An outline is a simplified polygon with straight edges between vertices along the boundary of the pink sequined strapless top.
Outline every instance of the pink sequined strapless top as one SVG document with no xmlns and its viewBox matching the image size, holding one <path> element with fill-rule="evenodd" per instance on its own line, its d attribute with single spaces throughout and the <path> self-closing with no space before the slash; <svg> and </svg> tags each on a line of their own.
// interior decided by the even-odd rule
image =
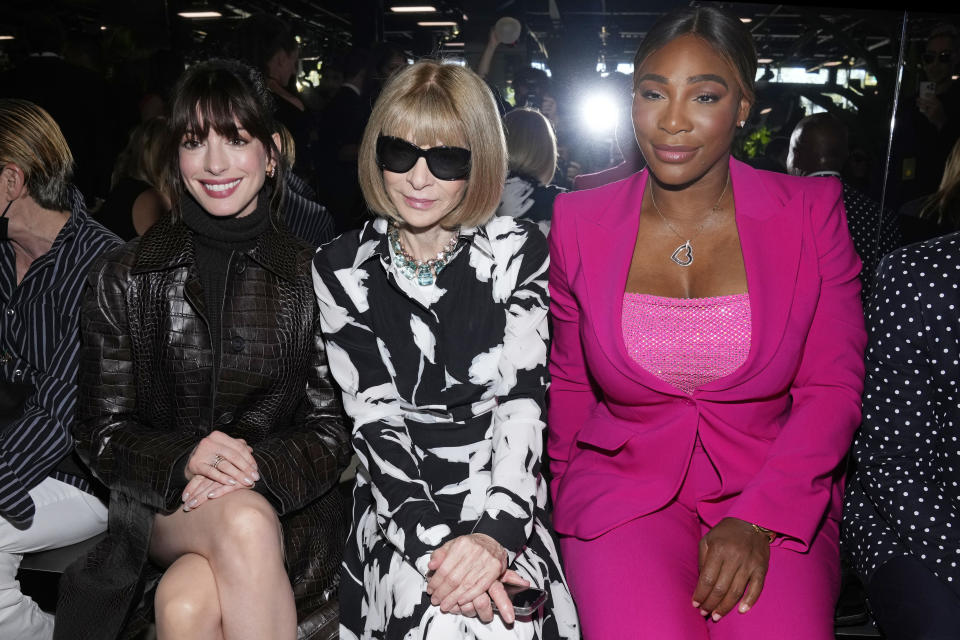
<svg viewBox="0 0 960 640">
<path fill-rule="evenodd" d="M 625 347 L 631 358 L 652 374 L 689 394 L 704 385 L 731 373 L 744 363 L 750 350 L 751 334 L 750 298 L 748 293 L 708 298 L 681 299 L 626 292 L 624 296 L 621 323 Z"/>
</svg>

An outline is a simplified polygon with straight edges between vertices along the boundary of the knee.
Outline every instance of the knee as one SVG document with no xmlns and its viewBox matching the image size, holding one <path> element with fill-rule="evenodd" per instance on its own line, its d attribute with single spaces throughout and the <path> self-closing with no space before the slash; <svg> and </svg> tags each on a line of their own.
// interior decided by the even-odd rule
<svg viewBox="0 0 960 640">
<path fill-rule="evenodd" d="M 248 560 L 262 556 L 272 557 L 272 551 L 281 552 L 282 532 L 277 514 L 267 500 L 257 493 L 245 490 L 228 495 L 236 497 L 224 511 L 222 519 L 218 522 L 217 545 L 220 551 L 233 555 L 240 553 Z"/>
<path fill-rule="evenodd" d="M 193 590 L 188 591 L 171 587 L 162 579 L 154 597 L 155 617 L 158 628 L 165 631 L 164 636 L 174 638 L 194 634 L 201 630 L 217 628 L 220 624 L 220 608 L 217 594 Z"/>
</svg>

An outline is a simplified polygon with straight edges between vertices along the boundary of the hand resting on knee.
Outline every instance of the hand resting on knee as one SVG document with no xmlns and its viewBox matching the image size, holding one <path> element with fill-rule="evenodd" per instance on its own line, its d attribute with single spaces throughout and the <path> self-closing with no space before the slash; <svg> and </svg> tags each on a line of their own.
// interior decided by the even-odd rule
<svg viewBox="0 0 960 640">
<path fill-rule="evenodd" d="M 237 439 L 218 431 L 213 431 L 199 442 L 197 446 L 189 456 L 184 472 L 188 482 L 182 496 L 184 512 L 197 508 L 206 501 L 226 494 L 238 489 L 251 488 L 259 478 L 256 462 L 252 455 L 252 448 L 242 439 Z"/>
</svg>

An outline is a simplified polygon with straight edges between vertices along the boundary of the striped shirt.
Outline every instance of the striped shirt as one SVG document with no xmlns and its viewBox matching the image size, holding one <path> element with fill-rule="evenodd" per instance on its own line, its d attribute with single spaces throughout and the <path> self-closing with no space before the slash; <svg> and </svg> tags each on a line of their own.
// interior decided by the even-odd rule
<svg viewBox="0 0 960 640">
<path fill-rule="evenodd" d="M 77 394 L 78 357 L 80 347 L 79 310 L 86 274 L 95 258 L 108 249 L 121 244 L 120 239 L 88 216 L 80 191 L 71 189 L 72 213 L 48 252 L 33 261 L 19 286 L 16 280 L 16 259 L 11 242 L 0 242 L 0 380 L 32 384 L 35 392 L 27 399 L 23 415 L 0 433 L 0 515 L 15 524 L 30 524 L 36 507 L 27 492 L 47 477 L 52 477 L 87 491 L 91 489 L 87 479 L 55 469 L 73 450 L 72 430 Z"/>
</svg>

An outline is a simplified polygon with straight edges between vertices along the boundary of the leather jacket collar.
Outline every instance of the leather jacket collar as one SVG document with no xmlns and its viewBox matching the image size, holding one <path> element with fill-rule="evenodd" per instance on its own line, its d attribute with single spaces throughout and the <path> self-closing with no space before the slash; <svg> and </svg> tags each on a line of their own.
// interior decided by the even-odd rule
<svg viewBox="0 0 960 640">
<path fill-rule="evenodd" d="M 141 239 L 135 265 L 132 270 L 134 274 L 171 269 L 182 266 L 192 265 L 195 261 L 194 249 L 190 231 L 183 221 L 173 221 L 168 218 L 158 222 Z M 277 230 L 272 226 L 258 238 L 256 246 L 246 253 L 248 257 L 276 275 L 292 282 L 297 276 L 297 258 L 299 246 L 287 233 Z"/>
</svg>

